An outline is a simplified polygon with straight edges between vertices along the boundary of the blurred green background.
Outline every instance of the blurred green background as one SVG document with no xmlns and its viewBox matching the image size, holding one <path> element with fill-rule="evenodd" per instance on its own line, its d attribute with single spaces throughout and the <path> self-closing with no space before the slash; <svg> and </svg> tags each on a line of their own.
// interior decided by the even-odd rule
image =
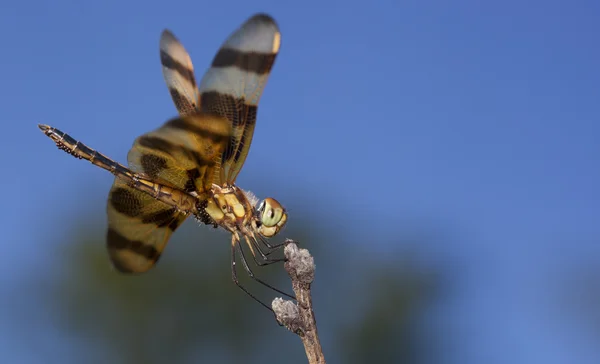
<svg viewBox="0 0 600 364">
<path fill-rule="evenodd" d="M 140 276 L 124 276 L 111 269 L 105 249 L 103 217 L 83 208 L 64 217 L 69 239 L 59 246 L 59 270 L 32 284 L 31 291 L 43 299 L 43 306 L 57 330 L 67 332 L 77 346 L 76 355 L 70 362 L 113 363 L 263 362 L 274 360 L 278 362 L 302 363 L 307 361 L 300 338 L 277 325 L 270 313 L 236 287 L 231 280 L 229 234 L 202 226 L 190 219 L 177 231 L 154 270 Z M 292 237 L 313 253 L 317 266 L 313 297 L 322 343 L 326 356 L 332 363 L 401 362 L 424 363 L 422 345 L 432 345 L 433 335 L 418 330 L 420 321 L 430 305 L 444 294 L 440 289 L 440 268 L 419 263 L 405 243 L 418 244 L 414 237 L 398 235 L 398 245 L 405 248 L 390 251 L 387 258 L 370 251 L 369 246 L 349 247 L 345 242 L 346 237 L 328 226 L 340 224 L 343 217 L 328 216 L 317 211 L 305 211 L 292 208 L 289 225 L 279 238 Z M 291 283 L 281 263 L 265 267 L 251 266 L 258 276 L 291 293 Z M 251 280 L 240 265 L 238 272 L 242 283 L 267 303 L 279 295 Z M 98 206 L 105 204 L 101 198 L 89 198 L 89 205 Z M 294 198 L 285 202 L 290 206 L 298 206 Z"/>
</svg>

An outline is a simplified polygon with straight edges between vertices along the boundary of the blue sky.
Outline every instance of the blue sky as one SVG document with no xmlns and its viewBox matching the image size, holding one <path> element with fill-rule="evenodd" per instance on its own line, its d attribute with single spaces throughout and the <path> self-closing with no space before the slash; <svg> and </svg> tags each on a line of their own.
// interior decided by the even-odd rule
<svg viewBox="0 0 600 364">
<path fill-rule="evenodd" d="M 596 267 L 600 259 L 600 146 L 599 66 L 600 3 L 589 1 L 474 2 L 412 1 L 299 1 L 183 1 L 105 2 L 47 1 L 4 2 L 0 7 L 0 31 L 3 48 L 0 94 L 4 140 L 0 147 L 5 176 L 1 181 L 6 208 L 0 214 L 12 248 L 0 258 L 0 290 L 45 264 L 39 250 L 58 209 L 74 210 L 87 194 L 104 195 L 112 182 L 111 176 L 58 152 L 35 126 L 40 122 L 55 126 L 122 162 L 134 138 L 176 114 L 160 72 L 158 41 L 161 30 L 167 26 L 181 39 L 193 58 L 198 78 L 225 37 L 252 13 L 265 10 L 276 18 L 282 31 L 282 49 L 260 105 L 259 119 L 250 155 L 237 182 L 264 180 L 264 185 L 247 187 L 263 194 L 282 195 L 291 187 L 307 206 L 319 206 L 311 192 L 327 188 L 328 206 L 347 215 L 347 223 L 372 222 L 362 236 L 389 236 L 397 227 L 434 219 L 461 236 L 452 246 L 433 244 L 424 248 L 433 259 L 455 259 L 466 267 L 460 297 L 432 319 L 448 332 L 449 362 L 489 363 L 591 363 L 600 353 L 592 328 L 562 314 L 552 301 L 556 299 L 555 278 L 580 267 Z M 471 341 L 456 348 L 452 343 L 456 335 L 464 335 Z M 72 188 L 79 191 L 77 202 L 62 200 Z M 18 345 L 5 348 L 0 349 L 17 357 L 23 353 Z M 376 251 L 392 249 L 383 239 Z M 386 199 L 378 191 L 391 191 Z"/>
</svg>

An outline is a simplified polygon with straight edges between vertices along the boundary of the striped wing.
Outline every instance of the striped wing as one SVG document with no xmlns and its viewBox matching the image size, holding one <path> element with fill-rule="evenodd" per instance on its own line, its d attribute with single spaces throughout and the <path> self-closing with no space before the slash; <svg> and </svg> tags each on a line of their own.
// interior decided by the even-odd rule
<svg viewBox="0 0 600 364">
<path fill-rule="evenodd" d="M 203 112 L 218 115 L 230 120 L 233 128 L 231 139 L 222 158 L 222 166 L 219 177 L 215 183 L 221 184 L 234 182 L 244 163 L 250 147 L 256 122 L 258 104 L 279 49 L 281 37 L 277 24 L 268 14 L 257 14 L 250 18 L 228 37 L 215 56 L 210 67 L 203 77 L 199 87 L 200 94 L 196 108 Z M 175 74 L 179 77 L 165 77 L 172 95 L 184 93 L 192 96 L 183 103 L 187 105 L 194 105 L 195 95 L 191 90 L 195 90 L 193 78 L 188 71 L 192 70 L 190 57 L 178 41 L 165 42 L 171 47 L 160 47 L 171 55 L 163 59 L 176 59 L 177 62 L 163 62 L 163 74 Z M 179 105 L 179 96 L 172 96 L 180 114 L 183 110 Z M 178 67 L 186 63 L 189 67 Z M 167 39 L 175 39 L 170 35 Z"/>
<path fill-rule="evenodd" d="M 200 199 L 204 199 L 218 173 L 222 157 L 231 136 L 231 123 L 228 119 L 202 114 L 196 114 L 170 120 L 157 129 L 137 138 L 128 154 L 129 169 L 147 176 L 155 182 L 189 192 L 196 192 Z M 155 264 L 167 243 L 171 235 L 186 217 L 175 208 L 155 199 L 153 196 L 135 189 L 116 178 L 111 190 L 107 207 L 109 227 L 107 237 L 107 242 L 109 253 L 115 267 L 123 272 L 139 273 L 147 271 Z"/>
<path fill-rule="evenodd" d="M 244 163 L 251 144 L 257 116 L 257 108 L 269 75 L 280 47 L 281 35 L 277 25 L 273 18 L 265 14 L 257 14 L 249 19 L 228 37 L 215 56 L 209 69 L 202 78 L 199 88 L 200 92 L 200 107 L 203 112 L 214 112 L 231 120 L 233 127 L 233 135 L 226 152 L 223 156 L 223 167 L 221 171 L 221 182 L 233 183 Z"/>
<path fill-rule="evenodd" d="M 157 200 L 148 194 L 130 187 L 117 177 L 111 189 L 107 206 L 108 221 L 107 240 L 107 246 L 110 258 L 115 268 L 124 273 L 142 273 L 153 267 L 158 260 L 171 235 L 181 224 L 187 216 L 177 212 L 175 208 Z"/>
<path fill-rule="evenodd" d="M 170 120 L 157 129 L 141 136 L 136 139 L 133 146 L 128 155 L 128 162 L 131 169 L 143 173 L 157 183 L 164 184 L 189 192 L 203 193 L 210 190 L 220 167 L 220 162 L 228 144 L 232 131 L 231 122 L 227 119 L 215 115 L 203 114 L 195 114 L 177 118 Z"/>
<path fill-rule="evenodd" d="M 179 113 L 183 116 L 192 114 L 197 112 L 197 105 L 199 98 L 199 92 L 196 83 L 193 66 L 192 62 L 188 53 L 178 39 L 168 30 L 164 30 L 160 39 L 160 56 L 162 67 L 163 76 L 168 87 L 169 91 Z"/>
</svg>

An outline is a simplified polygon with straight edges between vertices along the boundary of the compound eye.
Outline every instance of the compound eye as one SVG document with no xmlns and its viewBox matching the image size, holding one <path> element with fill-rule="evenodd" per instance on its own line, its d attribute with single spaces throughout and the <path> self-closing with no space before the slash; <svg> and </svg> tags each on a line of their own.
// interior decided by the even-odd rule
<svg viewBox="0 0 600 364">
<path fill-rule="evenodd" d="M 281 220 L 284 214 L 283 208 L 278 202 L 271 198 L 267 198 L 259 205 L 258 211 L 261 213 L 260 218 L 262 225 L 268 227 L 272 227 L 278 224 Z"/>
</svg>

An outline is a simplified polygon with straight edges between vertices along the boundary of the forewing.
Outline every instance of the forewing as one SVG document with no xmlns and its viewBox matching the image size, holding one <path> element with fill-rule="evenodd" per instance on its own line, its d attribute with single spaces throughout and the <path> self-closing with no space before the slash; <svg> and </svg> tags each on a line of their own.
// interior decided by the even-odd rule
<svg viewBox="0 0 600 364">
<path fill-rule="evenodd" d="M 221 173 L 219 177 L 220 183 L 233 183 L 242 167 L 251 144 L 257 115 L 257 107 L 265 85 L 279 50 L 281 37 L 277 24 L 268 14 L 257 14 L 250 18 L 239 28 L 230 35 L 222 45 L 212 62 L 211 66 L 202 78 L 199 88 L 200 92 L 200 109 L 204 112 L 217 114 L 227 118 L 231 121 L 233 127 L 231 140 L 223 156 Z"/>
<path fill-rule="evenodd" d="M 168 30 L 164 30 L 161 35 L 160 42 L 160 56 L 162 67 L 163 76 L 168 87 L 169 91 L 179 113 L 183 116 L 192 114 L 197 112 L 197 106 L 199 94 L 195 79 L 193 65 L 189 54 L 172 32 Z"/>
<path fill-rule="evenodd" d="M 107 207 L 108 220 L 107 247 L 111 261 L 116 269 L 125 273 L 140 273 L 145 272 L 154 266 L 159 259 L 171 235 L 181 224 L 187 216 L 176 211 L 176 209 L 156 199 L 148 194 L 130 187 L 117 177 L 110 191 Z"/>
<path fill-rule="evenodd" d="M 231 123 L 228 119 L 214 115 L 202 114 L 193 114 L 172 119 L 168 121 L 159 128 L 137 138 L 128 155 L 129 167 L 133 170 L 144 174 L 157 183 L 168 185 L 189 192 L 196 192 L 200 194 L 210 189 L 220 169 L 222 156 L 231 137 L 232 130 Z"/>
</svg>

